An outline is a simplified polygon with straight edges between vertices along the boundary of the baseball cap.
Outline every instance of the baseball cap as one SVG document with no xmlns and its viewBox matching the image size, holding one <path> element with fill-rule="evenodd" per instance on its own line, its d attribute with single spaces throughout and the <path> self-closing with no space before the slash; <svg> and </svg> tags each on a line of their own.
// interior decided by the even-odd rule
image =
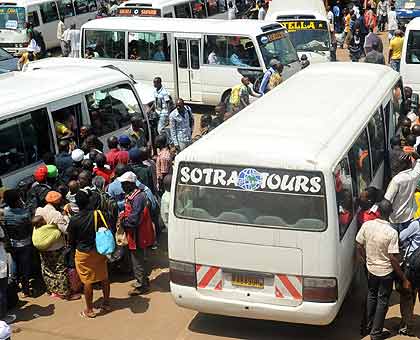
<svg viewBox="0 0 420 340">
<path fill-rule="evenodd" d="M 130 140 L 129 136 L 125 135 L 121 135 L 120 137 L 119 135 L 118 142 L 119 144 L 126 145 L 131 144 L 131 140 Z"/>
<path fill-rule="evenodd" d="M 123 182 L 127 182 L 136 183 L 137 179 L 137 177 L 133 172 L 129 171 L 130 172 L 126 172 L 121 176 L 117 178 L 121 183 Z"/>
<path fill-rule="evenodd" d="M 79 149 L 72 150 L 71 157 L 74 162 L 81 162 L 84 158 L 84 154 L 83 150 Z"/>
<path fill-rule="evenodd" d="M 48 174 L 48 170 L 47 166 L 43 165 L 41 165 L 36 169 L 34 173 L 34 177 L 37 182 L 44 182 L 46 179 Z"/>
<path fill-rule="evenodd" d="M 272 67 L 276 65 L 281 64 L 277 59 L 271 59 L 269 65 L 270 63 L 270 67 Z"/>
<path fill-rule="evenodd" d="M 54 165 L 47 165 L 47 171 L 48 169 L 47 177 L 50 178 L 54 178 L 58 177 L 58 170 L 56 166 Z"/>
</svg>

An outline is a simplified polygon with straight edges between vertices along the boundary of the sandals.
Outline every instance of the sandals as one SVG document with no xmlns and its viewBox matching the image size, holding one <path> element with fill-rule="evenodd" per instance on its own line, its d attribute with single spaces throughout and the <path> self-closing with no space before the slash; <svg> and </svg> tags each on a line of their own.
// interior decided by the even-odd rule
<svg viewBox="0 0 420 340">
<path fill-rule="evenodd" d="M 86 311 L 82 311 L 81 313 L 80 311 L 80 315 L 82 318 L 91 319 L 92 319 L 96 317 L 96 313 L 92 312 L 88 313 Z"/>
</svg>

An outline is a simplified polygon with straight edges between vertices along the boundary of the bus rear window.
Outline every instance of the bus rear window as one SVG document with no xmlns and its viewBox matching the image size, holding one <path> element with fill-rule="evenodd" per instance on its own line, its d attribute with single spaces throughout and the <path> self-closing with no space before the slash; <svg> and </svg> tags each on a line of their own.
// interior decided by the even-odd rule
<svg viewBox="0 0 420 340">
<path fill-rule="evenodd" d="M 272 169 L 237 167 L 224 167 L 202 164 L 180 163 L 175 198 L 175 215 L 180 218 L 199 220 L 209 222 L 246 225 L 253 226 L 262 226 L 313 231 L 323 231 L 326 227 L 326 211 L 324 182 L 322 174 L 318 172 L 295 171 Z"/>
</svg>

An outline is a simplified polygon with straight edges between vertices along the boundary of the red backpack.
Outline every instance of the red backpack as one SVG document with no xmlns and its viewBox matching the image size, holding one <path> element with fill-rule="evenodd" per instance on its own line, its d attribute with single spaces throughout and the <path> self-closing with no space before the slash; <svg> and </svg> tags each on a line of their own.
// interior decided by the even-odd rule
<svg viewBox="0 0 420 340">
<path fill-rule="evenodd" d="M 141 219 L 138 227 L 134 230 L 126 229 L 126 234 L 128 243 L 128 247 L 131 251 L 137 249 L 137 243 L 143 250 L 153 245 L 155 241 L 155 229 L 151 217 L 149 206 L 149 204 L 147 204 L 143 211 L 143 215 Z M 132 209 L 131 201 L 138 195 L 142 193 L 141 189 L 137 189 L 126 198 L 124 212 L 123 214 L 126 218 L 131 213 Z M 135 243 L 137 239 L 139 242 Z"/>
</svg>

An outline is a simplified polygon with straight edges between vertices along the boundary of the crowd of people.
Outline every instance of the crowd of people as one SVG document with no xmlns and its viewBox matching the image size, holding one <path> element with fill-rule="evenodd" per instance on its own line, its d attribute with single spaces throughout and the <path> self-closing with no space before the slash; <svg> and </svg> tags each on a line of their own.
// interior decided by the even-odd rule
<svg viewBox="0 0 420 340">
<path fill-rule="evenodd" d="M 363 266 L 368 285 L 368 291 L 363 308 L 361 330 L 361 336 L 370 335 L 371 340 L 384 339 L 390 335 L 390 331 L 384 331 L 384 324 L 394 283 L 400 295 L 400 304 L 401 320 L 398 333 L 405 336 L 413 336 L 414 321 L 413 312 L 416 298 L 420 284 L 420 215 L 420 205 L 416 205 L 420 198 L 420 139 L 419 110 L 414 104 L 410 112 L 412 92 L 410 88 L 404 88 L 407 98 L 406 109 L 407 115 L 401 115 L 399 122 L 401 134 L 392 138 L 391 142 L 392 148 L 389 155 L 390 167 L 390 179 L 389 184 L 385 192 L 370 186 L 360 194 L 359 202 L 360 210 L 357 218 L 360 229 L 357 234 L 356 241 L 359 251 L 359 257 Z"/>
<path fill-rule="evenodd" d="M 384 55 L 383 44 L 381 39 L 378 35 L 383 32 L 387 32 L 390 43 L 387 61 L 394 70 L 399 71 L 402 49 L 404 41 L 404 33 L 398 27 L 395 4 L 395 0 L 366 1 L 361 4 L 360 1 L 353 1 L 351 7 L 341 7 L 341 0 L 337 0 L 334 6 L 327 6 L 330 27 L 334 27 L 334 32 L 337 33 L 333 40 L 337 39 L 337 44 L 342 47 L 348 48 L 350 57 L 353 62 L 357 62 L 364 58 L 364 61 L 369 63 L 384 64 L 386 59 Z"/>
</svg>

